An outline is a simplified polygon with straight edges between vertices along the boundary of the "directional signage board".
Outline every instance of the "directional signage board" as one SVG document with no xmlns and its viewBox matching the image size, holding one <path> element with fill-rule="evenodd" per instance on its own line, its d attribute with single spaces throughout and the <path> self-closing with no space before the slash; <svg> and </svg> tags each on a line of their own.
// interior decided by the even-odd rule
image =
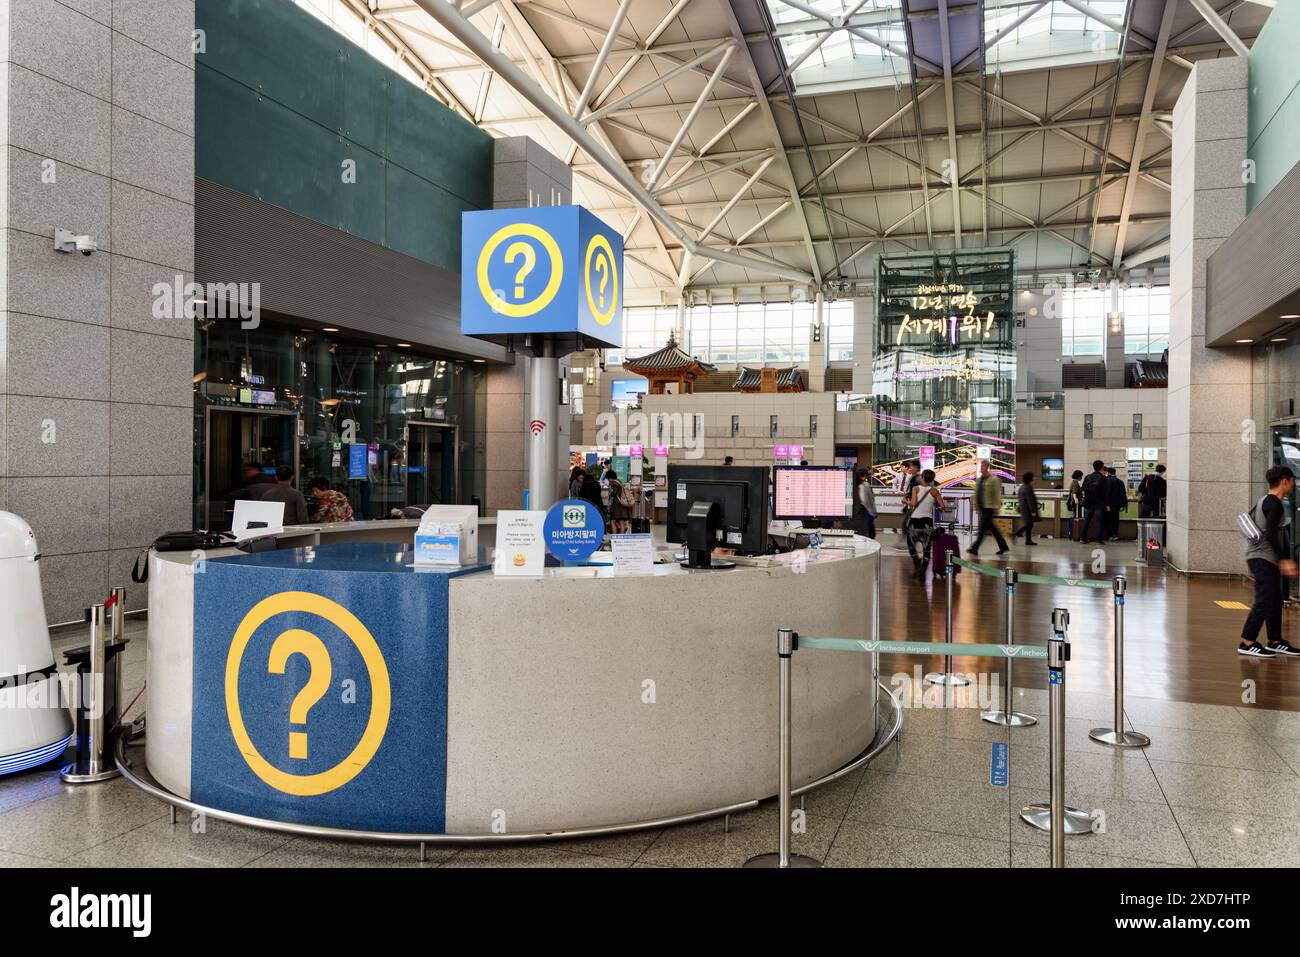
<svg viewBox="0 0 1300 957">
<path fill-rule="evenodd" d="M 580 206 L 556 206 L 464 212 L 462 218 L 461 330 L 464 335 L 485 337 L 510 334 L 577 333 L 610 347 L 622 347 L 623 247 L 621 234 Z"/>
</svg>

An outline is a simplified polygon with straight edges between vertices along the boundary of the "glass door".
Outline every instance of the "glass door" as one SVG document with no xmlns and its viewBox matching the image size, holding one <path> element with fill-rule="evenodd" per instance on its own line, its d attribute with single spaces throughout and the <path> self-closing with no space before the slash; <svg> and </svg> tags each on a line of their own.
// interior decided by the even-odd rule
<svg viewBox="0 0 1300 957">
<path fill-rule="evenodd" d="M 457 427 L 442 424 L 411 421 L 408 425 L 406 501 L 408 505 L 458 504 Z"/>
<path fill-rule="evenodd" d="M 234 496 L 245 485 L 244 468 L 247 464 L 257 465 L 265 482 L 274 483 L 276 468 L 289 464 L 297 474 L 299 446 L 297 432 L 298 415 L 294 412 L 210 407 L 207 411 L 207 435 L 205 468 L 205 528 L 209 530 L 228 530 L 231 526 Z"/>
</svg>

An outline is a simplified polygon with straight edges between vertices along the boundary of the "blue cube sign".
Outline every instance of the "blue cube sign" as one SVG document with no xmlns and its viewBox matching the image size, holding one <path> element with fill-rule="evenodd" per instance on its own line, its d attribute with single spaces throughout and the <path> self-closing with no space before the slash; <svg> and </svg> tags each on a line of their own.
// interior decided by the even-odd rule
<svg viewBox="0 0 1300 957">
<path fill-rule="evenodd" d="M 537 333 L 579 333 L 610 347 L 622 347 L 623 244 L 621 234 L 580 206 L 563 206 L 464 212 L 462 218 L 461 329 L 464 335 L 479 336 Z"/>
</svg>

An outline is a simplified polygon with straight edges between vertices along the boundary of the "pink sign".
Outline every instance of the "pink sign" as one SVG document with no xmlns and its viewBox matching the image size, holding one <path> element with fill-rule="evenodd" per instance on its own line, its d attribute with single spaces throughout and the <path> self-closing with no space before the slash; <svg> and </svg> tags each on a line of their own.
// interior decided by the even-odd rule
<svg viewBox="0 0 1300 957">
<path fill-rule="evenodd" d="M 801 460 L 803 457 L 803 447 L 800 445 L 792 445 L 794 446 L 789 446 L 788 457 L 792 459 Z"/>
<path fill-rule="evenodd" d="M 654 455 L 657 457 L 667 457 L 669 453 L 669 446 L 656 446 L 654 449 Z"/>
<path fill-rule="evenodd" d="M 779 459 L 783 459 L 788 458 L 788 447 L 783 445 L 774 446 L 774 458 Z"/>
<path fill-rule="evenodd" d="M 935 461 L 935 447 L 924 445 L 919 447 L 919 458 L 922 470 L 933 470 Z"/>
<path fill-rule="evenodd" d="M 629 448 L 629 455 L 635 458 L 639 458 L 643 456 L 643 445 L 631 445 Z"/>
</svg>

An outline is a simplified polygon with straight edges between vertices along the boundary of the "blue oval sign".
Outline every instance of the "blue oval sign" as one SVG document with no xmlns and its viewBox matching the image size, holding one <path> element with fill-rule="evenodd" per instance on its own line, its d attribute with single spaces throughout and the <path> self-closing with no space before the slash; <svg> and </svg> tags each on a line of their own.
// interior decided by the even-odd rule
<svg viewBox="0 0 1300 957">
<path fill-rule="evenodd" d="M 585 560 L 598 550 L 603 540 L 605 527 L 600 510 L 584 499 L 570 499 L 559 502 L 548 511 L 544 524 L 544 537 L 548 551 L 555 557 L 567 562 L 576 562 Z"/>
</svg>

